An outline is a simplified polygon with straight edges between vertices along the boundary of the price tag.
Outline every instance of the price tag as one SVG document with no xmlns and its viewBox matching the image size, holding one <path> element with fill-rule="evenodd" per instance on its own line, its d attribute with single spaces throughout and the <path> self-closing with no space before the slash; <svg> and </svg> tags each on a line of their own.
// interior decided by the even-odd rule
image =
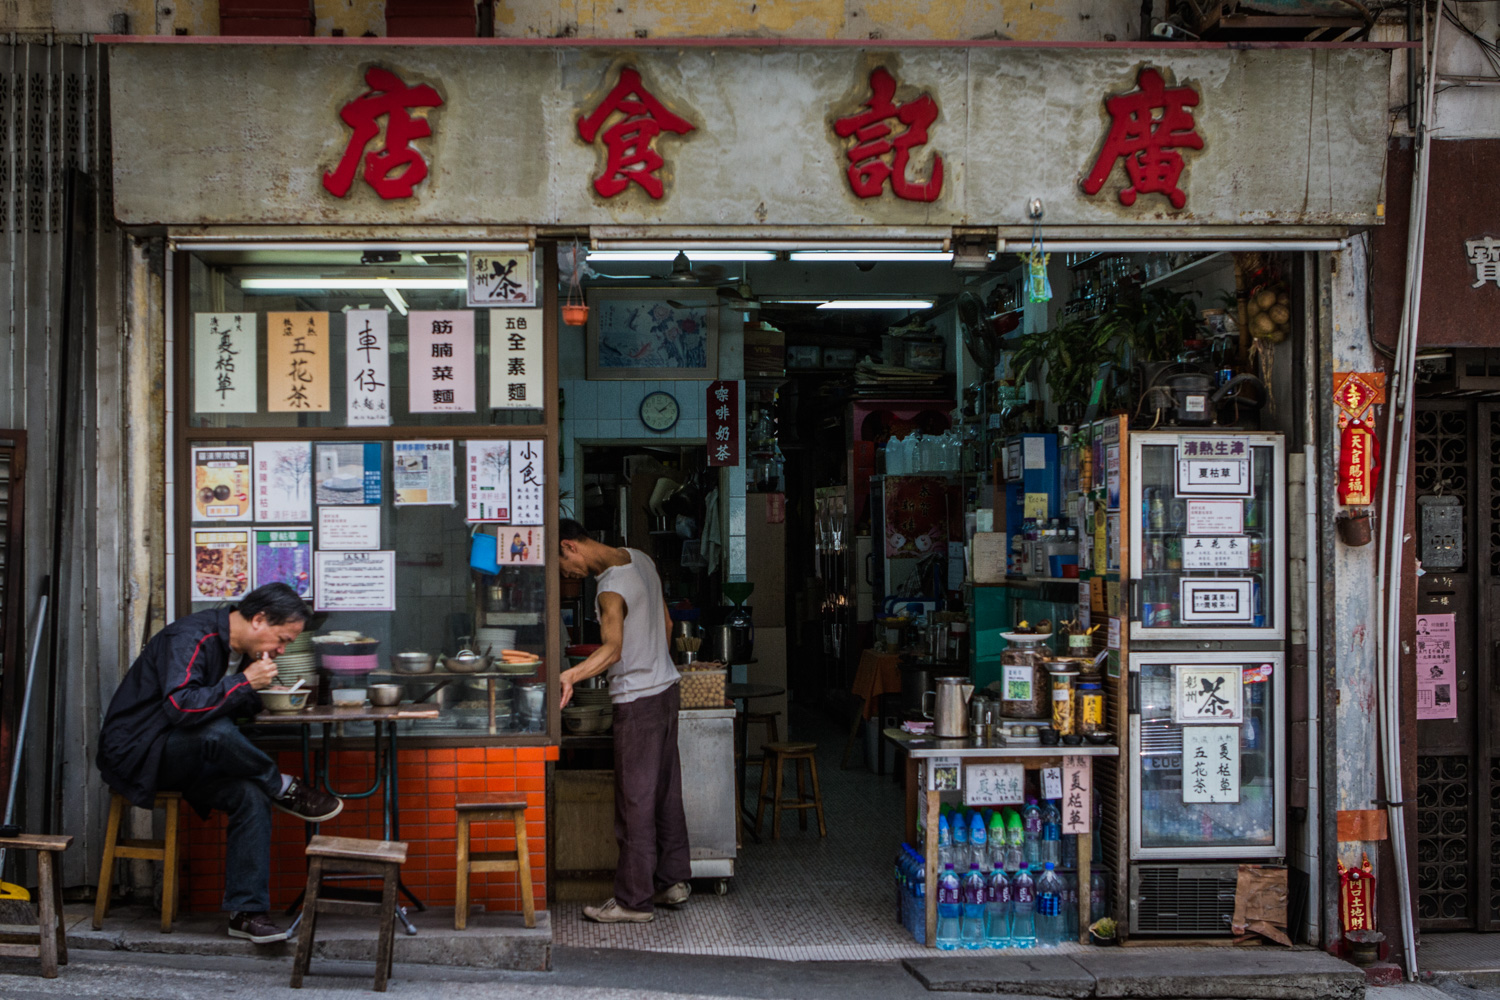
<svg viewBox="0 0 1500 1000">
<path fill-rule="evenodd" d="M 1041 770 L 1043 786 L 1043 799 L 1062 799 L 1063 785 L 1062 768 L 1045 768 Z"/>
</svg>

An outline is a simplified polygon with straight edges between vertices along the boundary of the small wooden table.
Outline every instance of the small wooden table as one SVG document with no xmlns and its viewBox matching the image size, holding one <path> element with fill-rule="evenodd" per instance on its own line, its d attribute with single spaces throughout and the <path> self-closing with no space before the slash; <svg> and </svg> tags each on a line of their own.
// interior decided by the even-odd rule
<svg viewBox="0 0 1500 1000">
<path fill-rule="evenodd" d="M 55 858 L 71 845 L 73 837 L 69 835 L 36 835 L 23 833 L 15 837 L 0 839 L 0 848 L 8 850 L 31 850 L 37 852 L 39 921 L 37 943 L 0 943 L 0 956 L 39 958 L 43 978 L 57 978 L 59 965 L 66 965 L 68 960 L 60 881 Z"/>
</svg>

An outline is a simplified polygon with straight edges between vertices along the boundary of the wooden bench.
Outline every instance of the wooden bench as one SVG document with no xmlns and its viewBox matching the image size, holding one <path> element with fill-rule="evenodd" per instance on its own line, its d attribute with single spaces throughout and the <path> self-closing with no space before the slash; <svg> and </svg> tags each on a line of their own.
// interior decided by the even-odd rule
<svg viewBox="0 0 1500 1000">
<path fill-rule="evenodd" d="M 10 957 L 39 958 L 43 977 L 51 979 L 58 976 L 58 966 L 68 963 L 65 927 L 59 876 L 56 857 L 68 848 L 73 840 L 73 836 L 33 835 L 24 833 L 12 838 L 0 838 L 0 848 L 7 850 L 31 850 L 37 852 L 39 918 L 37 943 L 0 943 L 0 956 Z"/>
<path fill-rule="evenodd" d="M 525 927 L 533 929 L 536 925 L 525 813 L 527 804 L 525 795 L 466 793 L 458 796 L 456 807 L 457 818 L 455 930 L 466 930 L 469 906 L 470 873 L 517 872 Z M 471 847 L 471 823 L 506 821 L 514 822 L 516 851 L 472 852 Z"/>
<path fill-rule="evenodd" d="M 112 793 L 92 924 L 95 930 L 100 930 L 109 908 L 116 861 L 131 859 L 163 862 L 163 885 L 161 911 L 161 932 L 170 933 L 178 902 L 178 835 L 181 793 L 174 791 L 158 791 L 155 798 L 154 809 L 165 809 L 166 815 L 163 840 L 119 838 L 119 830 L 124 810 L 131 803 L 119 793 Z"/>
<path fill-rule="evenodd" d="M 403 843 L 317 835 L 312 838 L 305 851 L 309 864 L 302 916 L 290 985 L 294 989 L 300 988 L 309 966 L 315 938 L 317 919 L 320 913 L 355 915 L 377 914 L 379 918 L 379 935 L 375 959 L 374 991 L 386 992 L 393 961 L 395 916 L 400 869 L 407 857 L 407 845 Z M 381 879 L 382 884 L 380 901 L 320 898 L 325 866 L 342 876 L 348 873 Z"/>
</svg>

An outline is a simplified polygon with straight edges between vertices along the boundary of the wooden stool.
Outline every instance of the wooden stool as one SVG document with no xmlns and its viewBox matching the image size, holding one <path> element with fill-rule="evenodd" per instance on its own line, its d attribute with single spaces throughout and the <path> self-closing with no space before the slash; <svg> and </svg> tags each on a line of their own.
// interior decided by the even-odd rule
<svg viewBox="0 0 1500 1000">
<path fill-rule="evenodd" d="M 297 947 L 290 984 L 291 988 L 301 988 L 303 977 L 307 973 L 315 938 L 317 919 L 320 913 L 359 915 L 377 913 L 380 921 L 375 964 L 374 991 L 384 992 L 391 972 L 399 874 L 407 855 L 407 843 L 316 835 L 308 843 L 305 854 L 310 859 Z M 319 898 L 326 866 L 331 872 L 364 874 L 383 881 L 380 901 Z"/>
<path fill-rule="evenodd" d="M 798 810 L 799 825 L 802 830 L 808 829 L 805 810 L 816 809 L 820 837 L 826 837 L 827 833 L 815 760 L 816 744 L 796 742 L 765 744 L 761 749 L 766 758 L 762 768 L 760 792 L 756 813 L 754 832 L 758 838 L 764 803 L 769 801 L 773 803 L 772 826 L 772 840 L 779 840 L 779 825 L 783 809 Z M 797 799 L 786 799 L 781 796 L 785 761 L 791 761 L 796 775 Z M 802 766 L 804 762 L 810 774 L 813 792 L 811 800 L 806 794 Z M 768 795 L 768 788 L 771 784 L 774 765 L 774 791 Z"/>
<path fill-rule="evenodd" d="M 499 794 L 467 793 L 457 797 L 456 886 L 454 925 L 456 930 L 466 929 L 469 906 L 469 881 L 471 873 L 517 872 L 525 926 L 533 929 L 536 925 L 525 811 L 527 807 L 525 796 L 507 796 Z M 514 822 L 516 851 L 471 852 L 471 824 L 475 823 L 510 821 Z"/>
<path fill-rule="evenodd" d="M 23 833 L 16 837 L 0 839 L 0 847 L 9 850 L 33 850 L 37 852 L 39 921 L 37 943 L 0 943 L 0 956 L 39 958 L 43 978 L 57 978 L 59 965 L 66 965 L 68 961 L 60 881 L 55 856 L 67 849 L 73 841 L 73 836 L 32 835 Z"/>
<path fill-rule="evenodd" d="M 104 918 L 108 912 L 116 861 L 128 859 L 163 861 L 163 886 L 161 912 L 161 932 L 170 933 L 178 902 L 178 834 L 181 793 L 176 791 L 159 791 L 155 797 L 154 809 L 166 809 L 164 840 L 119 838 L 119 829 L 123 812 L 130 802 L 118 793 L 112 793 L 92 924 L 95 930 L 101 929 Z"/>
<path fill-rule="evenodd" d="M 762 725 L 766 732 L 766 743 L 779 743 L 778 719 L 781 712 L 746 712 L 743 716 L 743 724 L 746 728 L 748 745 L 748 726 L 753 725 Z M 764 763 L 765 757 L 763 752 L 762 754 L 747 757 L 747 763 Z"/>
</svg>

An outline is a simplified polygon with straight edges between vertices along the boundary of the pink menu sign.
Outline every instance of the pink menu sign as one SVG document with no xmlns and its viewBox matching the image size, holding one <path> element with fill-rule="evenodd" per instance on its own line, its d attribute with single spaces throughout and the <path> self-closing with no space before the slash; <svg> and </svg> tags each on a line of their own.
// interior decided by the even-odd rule
<svg viewBox="0 0 1500 1000">
<path fill-rule="evenodd" d="M 1457 720 L 1456 693 L 1455 614 L 1440 614 L 1418 615 L 1416 621 L 1417 719 L 1422 720 Z"/>
</svg>

